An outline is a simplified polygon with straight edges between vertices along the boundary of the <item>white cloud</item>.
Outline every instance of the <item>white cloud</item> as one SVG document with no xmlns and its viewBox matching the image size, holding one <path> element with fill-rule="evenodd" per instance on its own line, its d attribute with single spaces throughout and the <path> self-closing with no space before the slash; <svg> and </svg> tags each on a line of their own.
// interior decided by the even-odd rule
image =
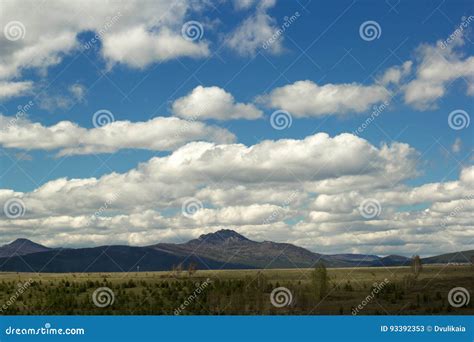
<svg viewBox="0 0 474 342">
<path fill-rule="evenodd" d="M 0 100 L 23 95 L 32 89 L 33 83 L 28 81 L 22 82 L 4 82 L 0 81 Z"/>
<path fill-rule="evenodd" d="M 300 140 L 286 139 L 262 142 L 250 147 L 239 144 L 190 143 L 167 156 L 154 158 L 123 174 L 113 173 L 98 178 L 78 179 L 58 179 L 47 183 L 31 192 L 23 193 L 5 189 L 0 191 L 0 204 L 13 197 L 22 198 L 27 208 L 26 216 L 15 220 L 0 220 L 0 230 L 5 241 L 20 236 L 30 236 L 50 245 L 116 243 L 149 244 L 165 240 L 170 241 L 183 240 L 223 228 L 235 229 L 251 238 L 292 242 L 320 252 L 343 251 L 386 254 L 397 253 L 424 255 L 466 249 L 473 245 L 472 223 L 474 172 L 473 166 L 462 169 L 458 180 L 410 187 L 403 181 L 416 175 L 415 164 L 417 153 L 407 145 L 398 143 L 377 148 L 360 138 L 346 133 L 332 138 L 324 134 L 317 134 Z M 367 220 L 359 214 L 359 205 L 365 198 L 374 198 L 380 202 L 382 209 L 380 216 Z M 204 207 L 190 218 L 180 214 L 183 201 L 192 196 L 202 201 Z M 408 211 L 402 207 L 421 205 L 425 208 Z M 109 203 L 105 212 L 99 212 L 104 203 Z"/>
<path fill-rule="evenodd" d="M 305 80 L 274 89 L 267 95 L 260 96 L 258 101 L 263 103 L 269 107 L 282 109 L 287 111 L 297 117 L 315 117 L 334 114 L 346 114 L 354 112 L 358 113 L 366 111 L 373 105 L 390 99 L 390 94 L 387 89 L 379 85 L 373 85 L 365 86 L 357 83 L 345 84 L 326 84 L 321 86 L 309 80 Z"/>
<path fill-rule="evenodd" d="M 277 31 L 276 21 L 274 18 L 267 14 L 267 10 L 276 4 L 274 0 L 266 0 L 259 3 L 254 14 L 245 19 L 237 28 L 226 37 L 226 45 L 241 55 L 246 56 L 254 56 L 260 48 L 261 50 L 263 46 Z M 267 50 L 273 53 L 279 53 L 283 50 L 282 43 L 282 38 L 277 39 L 271 44 L 270 44 Z M 251 6 L 252 2 L 245 2 L 241 8 L 247 8 Z"/>
<path fill-rule="evenodd" d="M 203 123 L 184 120 L 176 118 L 158 117 L 145 122 L 116 121 L 102 127 L 87 129 L 69 121 L 62 121 L 52 126 L 46 127 L 38 123 L 34 123 L 24 119 L 17 120 L 11 125 L 8 117 L 0 115 L 0 122 L 4 128 L 0 132 L 0 145 L 7 148 L 28 149 L 59 150 L 58 156 L 72 154 L 108 153 L 128 148 L 145 149 L 160 151 L 170 151 L 191 141 L 199 140 L 212 141 L 220 143 L 233 142 L 236 136 L 226 130 L 215 126 L 208 126 Z"/>
<path fill-rule="evenodd" d="M 209 53 L 206 41 L 189 42 L 181 36 L 181 27 L 187 14 L 194 10 L 190 1 L 182 0 L 170 2 L 166 0 L 149 1 L 141 0 L 102 2 L 87 0 L 79 2 L 67 1 L 58 1 L 52 6 L 42 6 L 33 0 L 14 1 L 14 0 L 2 1 L 2 10 L 0 14 L 0 23 L 2 23 L 2 32 L 5 24 L 13 20 L 21 22 L 25 29 L 24 39 L 9 42 L 3 34 L 0 37 L 0 79 L 11 79 L 19 76 L 23 70 L 34 68 L 44 72 L 50 66 L 60 63 L 64 55 L 72 52 L 79 48 L 78 33 L 92 31 L 103 44 L 102 55 L 110 64 L 123 63 L 129 66 L 142 68 L 154 62 L 158 62 L 180 57 L 201 57 Z"/>
<path fill-rule="evenodd" d="M 138 68 L 143 68 L 157 61 L 165 61 L 183 56 L 202 57 L 209 55 L 208 43 L 203 43 L 197 44 L 191 41 L 185 40 L 182 36 L 172 32 L 168 29 L 164 28 L 160 32 L 156 33 L 147 30 L 142 26 L 138 26 L 116 33 L 104 36 L 103 43 L 103 54 L 110 64 L 121 63 Z"/>
<path fill-rule="evenodd" d="M 40 91 L 36 98 L 39 103 L 39 107 L 47 110 L 52 111 L 58 109 L 64 110 L 71 108 L 74 104 L 81 103 L 85 101 L 86 88 L 81 84 L 75 83 L 70 86 L 64 91 L 56 94 L 48 90 L 44 92 Z"/>
<path fill-rule="evenodd" d="M 404 96 L 405 103 L 422 110 L 429 109 L 436 105 L 436 101 L 446 95 L 448 85 L 458 79 L 463 78 L 467 85 L 467 94 L 473 96 L 472 90 L 474 86 L 474 56 L 465 57 L 456 49 L 465 44 L 461 35 L 450 45 L 443 48 L 440 41 L 435 45 L 424 44 L 417 49 L 416 54 L 418 61 L 416 68 L 416 78 L 403 86 Z"/>
<path fill-rule="evenodd" d="M 236 103 L 234 97 L 229 93 L 218 87 L 209 87 L 197 86 L 192 92 L 185 96 L 176 100 L 172 106 L 173 113 L 177 116 L 190 119 L 215 119 L 220 120 L 243 119 L 253 120 L 262 117 L 263 113 L 252 104 Z"/>
<path fill-rule="evenodd" d="M 379 82 L 383 85 L 399 85 L 403 79 L 405 79 L 411 72 L 412 67 L 413 63 L 412 61 L 407 61 L 400 66 L 395 66 L 390 68 L 385 71 L 379 79 Z"/>
</svg>

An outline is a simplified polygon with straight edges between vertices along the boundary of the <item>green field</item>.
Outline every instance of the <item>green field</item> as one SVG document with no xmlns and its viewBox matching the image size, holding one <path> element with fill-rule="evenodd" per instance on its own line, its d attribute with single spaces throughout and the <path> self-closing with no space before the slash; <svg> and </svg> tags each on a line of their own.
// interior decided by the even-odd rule
<svg viewBox="0 0 474 342">
<path fill-rule="evenodd" d="M 474 266 L 435 266 L 425 266 L 416 277 L 410 267 L 328 269 L 324 276 L 312 269 L 240 270 L 204 271 L 172 273 L 167 272 L 113 273 L 56 274 L 0 273 L 0 314 L 45 315 L 99 314 L 144 315 L 187 315 L 191 314 L 206 315 L 258 315 L 262 314 L 333 315 L 369 314 L 386 315 L 439 314 L 474 315 L 474 307 L 472 300 L 458 309 L 448 302 L 448 293 L 454 287 L 464 287 L 471 296 L 474 292 Z M 271 300 L 271 294 L 274 288 L 287 287 L 290 296 L 280 298 L 286 306 L 276 307 Z M 110 288 L 109 297 L 93 296 L 97 288 Z"/>
</svg>

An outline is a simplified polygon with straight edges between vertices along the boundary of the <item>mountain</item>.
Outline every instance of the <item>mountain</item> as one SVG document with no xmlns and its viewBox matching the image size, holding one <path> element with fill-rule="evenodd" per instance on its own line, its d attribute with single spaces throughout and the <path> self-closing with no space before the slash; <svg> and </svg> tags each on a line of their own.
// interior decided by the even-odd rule
<svg viewBox="0 0 474 342">
<path fill-rule="evenodd" d="M 468 250 L 470 251 L 465 251 L 452 253 L 444 254 L 437 256 L 430 257 L 422 259 L 423 262 L 428 264 L 441 263 L 460 263 L 473 262 L 474 258 L 474 250 Z"/>
<path fill-rule="evenodd" d="M 291 268 L 298 267 L 303 268 L 312 266 L 321 259 L 322 255 L 308 251 L 306 249 L 285 243 L 277 243 L 268 241 L 260 242 L 252 241 L 232 230 L 221 230 L 214 233 L 202 235 L 198 238 L 182 244 L 157 244 L 149 247 L 154 249 L 171 253 L 178 256 L 186 256 L 192 254 L 211 259 L 248 265 L 254 268 Z"/>
<path fill-rule="evenodd" d="M 312 267 L 318 262 L 322 262 L 328 267 L 340 267 L 405 266 L 410 264 L 410 258 L 396 255 L 381 257 L 376 255 L 356 254 L 342 254 L 326 255 L 312 252 L 304 248 L 290 244 L 267 241 L 260 242 L 251 240 L 233 230 L 220 230 L 180 244 L 163 243 L 142 247 L 118 246 L 104 246 L 92 248 L 64 249 L 51 249 L 24 239 L 19 239 L 10 244 L 0 247 L 0 271 L 23 272 L 116 272 L 136 271 L 138 265 L 141 271 L 167 271 L 180 264 L 185 270 L 192 263 L 199 269 L 242 269 L 265 268 L 305 268 Z M 474 256 L 474 250 L 441 255 L 422 259 L 423 263 L 469 262 Z"/>
<path fill-rule="evenodd" d="M 6 245 L 0 246 L 0 258 L 9 257 L 17 255 L 21 256 L 33 253 L 44 252 L 51 250 L 50 248 L 41 245 L 33 242 L 27 239 L 20 238 Z"/>
<path fill-rule="evenodd" d="M 25 255 L 21 257 L 0 258 L 0 271 L 17 272 L 38 272 L 55 273 L 78 272 L 119 272 L 136 271 L 138 265 L 140 271 L 167 271 L 180 264 L 186 269 L 192 263 L 196 265 L 198 269 L 218 269 L 224 266 L 223 262 L 190 256 L 186 258 L 180 257 L 164 252 L 144 247 L 114 246 L 100 246 L 102 247 L 73 249 L 59 249 Z M 246 265 L 239 265 L 231 262 L 228 267 L 233 269 L 250 268 Z"/>
</svg>

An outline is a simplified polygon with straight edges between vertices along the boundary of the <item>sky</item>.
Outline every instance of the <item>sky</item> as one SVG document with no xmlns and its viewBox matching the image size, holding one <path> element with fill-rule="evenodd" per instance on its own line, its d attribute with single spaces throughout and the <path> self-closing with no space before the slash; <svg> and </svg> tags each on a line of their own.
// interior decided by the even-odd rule
<svg viewBox="0 0 474 342">
<path fill-rule="evenodd" d="M 470 122 L 474 109 L 474 5 L 469 1 L 308 1 L 243 0 L 111 1 L 54 1 L 2 0 L 0 10 L 0 244 L 24 237 L 49 246 L 77 247 L 110 244 L 150 245 L 160 242 L 180 242 L 222 229 L 232 229 L 252 239 L 294 243 L 319 253 L 345 253 L 430 255 L 474 249 L 474 165 L 474 123 Z"/>
</svg>

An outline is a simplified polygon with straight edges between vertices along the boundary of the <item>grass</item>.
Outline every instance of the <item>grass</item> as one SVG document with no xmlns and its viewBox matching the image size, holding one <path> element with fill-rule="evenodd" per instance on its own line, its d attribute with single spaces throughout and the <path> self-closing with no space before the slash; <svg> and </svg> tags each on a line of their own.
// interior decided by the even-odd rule
<svg viewBox="0 0 474 342">
<path fill-rule="evenodd" d="M 328 286 L 323 295 L 314 290 L 318 285 L 313 281 L 314 269 L 229 270 L 209 271 L 200 270 L 191 275 L 186 272 L 179 274 L 168 272 L 54 274 L 0 273 L 0 309 L 6 314 L 175 314 L 180 307 L 179 314 L 243 314 L 247 315 L 270 314 L 338 314 L 351 315 L 358 306 L 357 314 L 390 314 L 394 315 L 425 314 L 474 314 L 472 301 L 460 309 L 449 305 L 448 294 L 453 287 L 463 287 L 474 296 L 474 266 L 435 265 L 425 267 L 416 278 L 409 267 L 369 268 L 343 268 L 327 270 Z M 270 294 L 274 288 L 283 286 L 290 290 L 293 300 L 288 306 L 277 308 L 271 304 Z M 92 295 L 98 287 L 108 287 L 114 292 L 114 303 L 104 308 L 97 307 L 92 300 Z M 19 294 L 20 285 L 32 279 L 32 283 Z M 197 293 L 197 289 L 209 278 L 212 282 Z M 373 289 L 383 283 L 383 287 L 375 294 Z"/>
</svg>

